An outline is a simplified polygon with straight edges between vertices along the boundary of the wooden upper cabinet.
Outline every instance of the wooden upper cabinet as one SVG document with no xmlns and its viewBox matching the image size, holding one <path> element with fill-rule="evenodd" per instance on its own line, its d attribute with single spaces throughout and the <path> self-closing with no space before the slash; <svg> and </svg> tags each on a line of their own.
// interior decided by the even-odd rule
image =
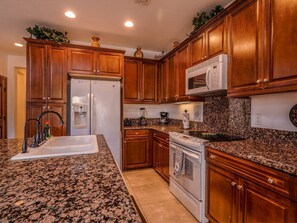
<svg viewBox="0 0 297 223">
<path fill-rule="evenodd" d="M 141 84 L 141 101 L 146 102 L 157 102 L 157 64 L 154 62 L 142 62 L 141 77 L 140 76 Z"/>
<path fill-rule="evenodd" d="M 204 52 L 205 38 L 204 34 L 203 34 L 199 36 L 190 43 L 191 47 L 191 65 L 194 65 L 202 61 L 204 58 L 205 57 Z"/>
<path fill-rule="evenodd" d="M 181 49 L 177 52 L 178 66 L 177 73 L 178 71 L 177 77 L 178 75 L 177 81 L 178 79 L 178 87 L 177 91 L 178 93 L 178 97 L 181 98 L 186 97 L 186 86 L 185 88 L 186 82 L 186 70 L 189 66 L 189 57 L 188 46 L 185 46 L 185 47 Z"/>
<path fill-rule="evenodd" d="M 265 76 L 267 83 L 264 87 L 269 88 L 273 91 L 281 90 L 297 90 L 297 68 L 296 64 L 297 58 L 297 40 L 296 36 L 297 30 L 297 1 L 283 0 L 282 1 L 276 0 L 269 0 L 267 6 L 265 9 L 267 15 L 269 16 L 266 20 L 267 34 L 266 39 L 267 43 L 266 58 L 267 58 L 266 62 L 267 68 Z M 277 88 L 279 89 L 272 89 Z"/>
<path fill-rule="evenodd" d="M 168 100 L 168 93 L 169 83 L 168 85 L 169 77 L 168 68 L 169 62 L 168 60 L 164 60 L 166 61 L 162 62 L 162 68 L 160 76 L 160 102 L 163 103 L 167 102 Z"/>
<path fill-rule="evenodd" d="M 167 59 L 168 61 L 167 74 L 168 82 L 168 97 L 167 101 L 170 102 L 174 102 L 176 101 L 178 97 L 177 92 L 177 73 L 177 69 L 176 64 L 177 66 L 177 60 L 176 62 L 177 57 L 175 55 Z"/>
<path fill-rule="evenodd" d="M 67 49 L 63 47 L 48 47 L 47 52 L 47 60 L 48 74 L 46 80 L 47 78 L 47 102 L 67 102 Z"/>
<path fill-rule="evenodd" d="M 225 21 L 223 20 L 214 24 L 211 28 L 206 31 L 206 57 L 212 57 L 219 54 L 224 53 L 226 50 L 226 38 L 225 25 Z"/>
<path fill-rule="evenodd" d="M 96 74 L 97 70 L 96 65 L 96 60 L 95 51 L 91 50 L 82 49 L 74 48 L 69 48 L 68 51 L 68 72 L 70 73 L 89 74 L 89 75 Z"/>
<path fill-rule="evenodd" d="M 229 19 L 230 25 L 229 29 L 230 43 L 229 61 L 228 80 L 228 93 L 232 93 L 238 91 L 251 91 L 260 89 L 260 81 L 263 75 L 262 68 L 262 50 L 263 48 L 260 34 L 263 29 L 261 21 L 262 14 L 261 7 L 261 0 L 252 0 L 246 2 L 243 4 L 230 14 Z"/>
<path fill-rule="evenodd" d="M 28 44 L 27 47 L 27 95 L 26 93 L 27 101 L 32 102 L 42 102 L 46 100 L 46 85 L 45 87 L 46 81 L 46 47 L 45 45 L 33 44 Z"/>
<path fill-rule="evenodd" d="M 156 60 L 144 59 L 129 57 L 125 57 L 124 70 L 124 103 L 158 103 L 158 63 Z"/>
<path fill-rule="evenodd" d="M 44 45 L 32 44 L 28 44 L 27 61 L 27 102 L 67 102 L 67 58 L 66 49 L 63 47 L 48 46 Z"/>
<path fill-rule="evenodd" d="M 97 58 L 97 74 L 103 75 L 114 76 L 122 76 L 123 62 L 123 54 L 113 53 L 107 53 L 99 52 Z"/>
<path fill-rule="evenodd" d="M 124 102 L 126 103 L 138 101 L 139 97 L 139 74 L 138 76 L 139 70 L 139 62 L 134 60 L 130 60 L 126 59 L 124 63 Z"/>
</svg>

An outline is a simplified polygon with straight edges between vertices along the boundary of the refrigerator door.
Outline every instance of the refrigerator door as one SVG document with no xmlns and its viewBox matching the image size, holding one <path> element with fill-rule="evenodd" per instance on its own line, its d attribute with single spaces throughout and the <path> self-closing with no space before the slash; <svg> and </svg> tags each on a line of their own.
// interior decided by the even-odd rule
<svg viewBox="0 0 297 223">
<path fill-rule="evenodd" d="M 90 80 L 86 80 L 74 79 L 72 77 L 71 82 L 71 96 L 70 100 L 71 106 L 71 112 L 70 131 L 70 135 L 89 135 L 90 133 Z"/>
<path fill-rule="evenodd" d="M 103 134 L 117 164 L 121 168 L 121 134 L 120 130 L 121 120 L 121 104 L 120 81 L 99 81 L 91 80 L 91 116 L 92 116 L 91 123 L 91 134 Z"/>
</svg>

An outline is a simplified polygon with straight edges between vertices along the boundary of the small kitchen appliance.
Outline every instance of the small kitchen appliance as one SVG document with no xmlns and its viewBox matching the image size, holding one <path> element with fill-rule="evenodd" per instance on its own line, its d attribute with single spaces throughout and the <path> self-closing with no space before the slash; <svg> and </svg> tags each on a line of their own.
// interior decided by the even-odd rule
<svg viewBox="0 0 297 223">
<path fill-rule="evenodd" d="M 168 125 L 169 121 L 168 117 L 169 113 L 167 112 L 160 112 L 160 124 L 163 125 Z"/>
</svg>

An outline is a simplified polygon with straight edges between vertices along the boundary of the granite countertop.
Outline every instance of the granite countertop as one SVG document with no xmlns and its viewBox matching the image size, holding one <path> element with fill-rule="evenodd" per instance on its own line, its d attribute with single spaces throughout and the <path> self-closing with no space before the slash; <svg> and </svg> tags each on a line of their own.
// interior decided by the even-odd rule
<svg viewBox="0 0 297 223">
<path fill-rule="evenodd" d="M 120 172 L 117 167 L 103 136 L 99 134 L 98 139 L 99 152 L 95 154 L 73 156 L 25 161 L 11 161 L 10 158 L 21 151 L 21 140 L 0 140 L 0 222 L 92 222 L 142 222 L 133 204 Z"/>
<path fill-rule="evenodd" d="M 297 148 L 291 145 L 274 146 L 262 143 L 258 141 L 250 140 L 241 140 L 243 141 L 220 142 L 209 142 L 205 144 L 207 147 L 241 158 L 269 167 L 297 176 Z"/>
<path fill-rule="evenodd" d="M 169 125 L 148 125 L 146 126 L 125 126 L 124 129 L 126 130 L 133 129 L 137 130 L 138 129 L 150 129 L 155 130 L 168 134 L 170 132 L 178 132 L 183 130 L 181 126 Z"/>
</svg>

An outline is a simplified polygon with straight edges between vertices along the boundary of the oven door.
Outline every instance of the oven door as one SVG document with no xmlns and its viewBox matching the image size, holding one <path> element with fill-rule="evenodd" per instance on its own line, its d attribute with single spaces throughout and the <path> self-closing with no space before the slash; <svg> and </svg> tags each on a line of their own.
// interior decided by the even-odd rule
<svg viewBox="0 0 297 223">
<path fill-rule="evenodd" d="M 202 164 L 201 162 L 202 160 L 201 153 L 195 151 L 195 152 L 192 151 L 180 145 L 170 142 L 170 165 L 169 169 L 170 173 L 170 177 L 174 179 L 178 184 L 186 190 L 197 199 L 201 201 L 201 179 Z M 184 172 L 180 177 L 176 177 L 174 174 L 174 169 L 177 149 L 181 149 L 183 151 L 184 155 Z"/>
</svg>

